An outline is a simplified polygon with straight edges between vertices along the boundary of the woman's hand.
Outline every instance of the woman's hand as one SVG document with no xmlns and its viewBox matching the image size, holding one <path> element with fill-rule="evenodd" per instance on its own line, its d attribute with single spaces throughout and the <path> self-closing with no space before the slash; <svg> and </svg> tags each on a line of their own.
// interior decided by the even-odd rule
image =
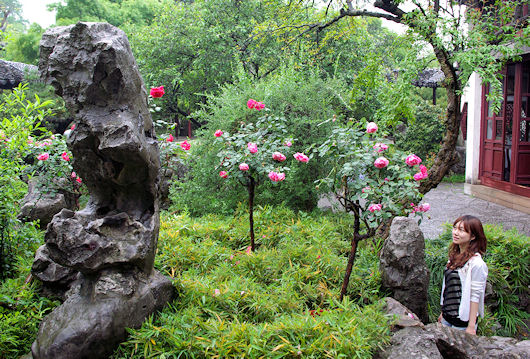
<svg viewBox="0 0 530 359">
<path fill-rule="evenodd" d="M 472 335 L 476 335 L 476 331 L 474 327 L 470 327 L 468 326 L 465 331 L 467 333 Z"/>
<path fill-rule="evenodd" d="M 442 319 L 442 312 L 439 316 L 437 321 L 439 322 L 437 323 L 441 323 Z"/>
</svg>

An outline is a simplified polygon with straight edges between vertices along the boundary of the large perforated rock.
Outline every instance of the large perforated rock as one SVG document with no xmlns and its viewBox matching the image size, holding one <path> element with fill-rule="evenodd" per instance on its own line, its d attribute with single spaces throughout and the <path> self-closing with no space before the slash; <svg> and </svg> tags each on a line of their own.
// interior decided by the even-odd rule
<svg viewBox="0 0 530 359">
<path fill-rule="evenodd" d="M 427 310 L 428 294 L 429 272 L 425 262 L 425 248 L 424 237 L 415 220 L 411 218 L 401 217 L 395 217 L 392 222 L 389 236 L 385 241 L 381 253 L 380 264 L 383 286 L 391 290 L 393 299 L 394 298 L 414 312 L 423 322 L 427 322 Z"/>
<path fill-rule="evenodd" d="M 46 31 L 41 42 L 39 69 L 43 78 L 55 88 L 56 93 L 64 98 L 66 105 L 75 118 L 76 127 L 67 140 L 74 157 L 73 168 L 82 178 L 90 193 L 88 204 L 80 211 L 63 210 L 52 219 L 45 236 L 45 260 L 39 257 L 32 270 L 36 276 L 52 280 L 54 274 L 63 274 L 64 268 L 77 272 L 76 285 L 69 291 L 65 302 L 44 319 L 32 348 L 33 358 L 107 358 L 126 335 L 125 328 L 139 326 L 146 317 L 166 304 L 174 294 L 171 282 L 152 269 L 159 231 L 159 153 L 147 102 L 147 92 L 144 86 L 126 36 L 121 30 L 105 23 L 80 23 L 67 27 L 57 27 Z"/>
</svg>

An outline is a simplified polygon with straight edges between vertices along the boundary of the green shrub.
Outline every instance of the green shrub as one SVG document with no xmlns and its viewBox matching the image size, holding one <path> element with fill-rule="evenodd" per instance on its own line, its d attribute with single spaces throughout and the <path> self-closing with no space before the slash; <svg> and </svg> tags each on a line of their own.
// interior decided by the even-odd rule
<svg viewBox="0 0 530 359">
<path fill-rule="evenodd" d="M 486 304 L 488 313 L 484 319 L 479 322 L 479 333 L 511 336 L 523 333 L 525 328 L 524 320 L 530 318 L 530 314 L 520 307 L 520 297 L 529 295 L 530 281 L 530 254 L 529 250 L 530 238 L 518 233 L 515 228 L 507 231 L 500 226 L 484 225 L 485 233 L 488 240 L 487 252 L 483 257 L 489 268 L 488 282 L 492 288 L 492 295 L 486 298 Z M 426 260 L 431 273 L 429 289 L 429 319 L 434 322 L 440 313 L 440 295 L 443 276 L 443 269 L 447 261 L 448 246 L 451 242 L 451 230 L 448 224 L 447 229 L 438 239 L 426 241 Z M 499 329 L 495 329 L 496 320 L 503 326 Z"/>
<path fill-rule="evenodd" d="M 395 138 L 395 142 L 397 147 L 405 151 L 409 151 L 417 155 L 421 158 L 425 160 L 428 155 L 432 153 L 437 153 L 439 149 L 443 134 L 445 133 L 445 127 L 443 123 L 444 110 L 427 102 L 417 105 L 414 122 L 410 123 L 403 133 L 396 131 Z"/>
<path fill-rule="evenodd" d="M 26 283 L 28 278 L 36 249 L 43 241 L 43 232 L 37 230 L 30 223 L 20 228 L 18 235 L 17 247 L 15 249 L 17 259 L 13 264 L 13 278 L 7 279 L 0 284 L 0 358 L 17 358 L 29 352 L 32 343 L 35 339 L 40 322 L 45 315 L 58 305 L 58 301 L 52 301 L 38 295 L 38 286 L 36 282 Z"/>
<path fill-rule="evenodd" d="M 287 130 L 295 139 L 293 146 L 300 152 L 314 144 L 322 143 L 329 134 L 331 121 L 322 123 L 338 114 L 339 121 L 344 108 L 340 94 L 342 90 L 336 80 L 320 80 L 316 74 L 310 76 L 302 75 L 293 70 L 285 69 L 277 75 L 255 82 L 243 77 L 235 84 L 225 86 L 218 96 L 210 96 L 207 106 L 195 114 L 202 122 L 207 122 L 206 127 L 199 133 L 194 152 L 188 164 L 190 170 L 188 179 L 175 185 L 171 197 L 176 209 L 187 208 L 191 215 L 202 215 L 208 213 L 232 214 L 241 197 L 240 189 L 226 190 L 216 168 L 218 164 L 216 142 L 213 134 L 218 128 L 233 134 L 239 127 L 241 122 L 254 124 L 264 112 L 268 115 L 284 117 L 287 121 Z M 268 183 L 260 188 L 256 196 L 256 204 L 278 204 L 284 202 L 292 208 L 309 211 L 316 207 L 319 196 L 313 182 L 328 170 L 320 161 L 311 161 L 303 166 L 292 160 L 290 176 L 276 189 L 272 191 L 272 184 Z M 262 102 L 268 107 L 261 111 L 249 111 L 246 106 L 249 97 Z"/>
<path fill-rule="evenodd" d="M 343 303 L 337 301 L 349 246 L 347 238 L 351 235 L 350 220 L 347 215 L 297 214 L 285 207 L 266 206 L 256 211 L 258 250 L 250 254 L 245 252 L 248 242 L 247 212 L 239 209 L 234 217 L 210 215 L 197 219 L 190 218 L 187 214 L 168 216 L 162 219 L 156 266 L 158 270 L 172 277 L 179 297 L 155 319 L 149 318 L 139 330 L 130 330 L 131 336 L 114 354 L 114 358 L 183 357 L 298 357 L 342 357 L 370 358 L 375 350 L 389 341 L 389 319 L 381 311 L 380 277 L 376 253 L 381 243 L 362 243 L 347 298 Z"/>
</svg>

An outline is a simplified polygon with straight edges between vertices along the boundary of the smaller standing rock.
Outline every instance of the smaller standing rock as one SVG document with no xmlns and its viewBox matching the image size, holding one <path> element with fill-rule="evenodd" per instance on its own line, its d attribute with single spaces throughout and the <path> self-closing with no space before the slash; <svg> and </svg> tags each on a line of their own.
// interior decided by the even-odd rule
<svg viewBox="0 0 530 359">
<path fill-rule="evenodd" d="M 393 299 L 394 298 L 418 315 L 422 322 L 427 322 L 428 318 L 427 311 L 428 293 L 429 271 L 425 262 L 425 246 L 423 234 L 414 219 L 403 217 L 396 217 L 392 222 L 389 237 L 386 239 L 382 249 L 380 261 L 380 268 L 382 275 L 383 286 L 391 290 Z"/>
</svg>

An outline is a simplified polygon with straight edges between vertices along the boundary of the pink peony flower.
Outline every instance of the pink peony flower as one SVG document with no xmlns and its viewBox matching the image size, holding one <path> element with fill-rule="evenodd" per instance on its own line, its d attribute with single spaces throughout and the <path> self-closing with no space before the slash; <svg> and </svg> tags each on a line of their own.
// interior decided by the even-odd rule
<svg viewBox="0 0 530 359">
<path fill-rule="evenodd" d="M 424 179 L 423 174 L 421 172 L 414 174 L 414 176 L 413 177 L 415 181 L 419 181 L 423 179 Z"/>
<path fill-rule="evenodd" d="M 384 157 L 378 157 L 374 162 L 374 166 L 381 169 L 389 165 L 389 160 Z"/>
<path fill-rule="evenodd" d="M 241 163 L 239 166 L 239 169 L 242 171 L 248 171 L 249 169 L 249 165 L 245 163 Z"/>
<path fill-rule="evenodd" d="M 274 152 L 272 155 L 273 160 L 275 160 L 281 162 L 285 161 L 286 160 L 286 156 L 279 152 Z"/>
<path fill-rule="evenodd" d="M 387 182 L 390 180 L 388 179 L 390 178 L 386 177 L 385 176 L 384 181 L 388 181 Z"/>
<path fill-rule="evenodd" d="M 388 149 L 388 146 L 386 144 L 382 143 L 377 143 L 372 147 L 378 152 L 383 152 L 383 151 Z"/>
<path fill-rule="evenodd" d="M 270 172 L 269 172 L 268 176 L 273 182 L 277 182 L 282 181 L 285 179 L 285 174 L 283 173 L 279 173 L 272 171 Z"/>
<path fill-rule="evenodd" d="M 309 160 L 309 159 L 305 154 L 297 152 L 293 156 L 295 159 L 301 162 L 307 163 Z"/>
<path fill-rule="evenodd" d="M 213 296 L 215 296 L 215 297 L 220 295 L 221 294 L 219 289 L 215 289 L 214 292 Z"/>
<path fill-rule="evenodd" d="M 82 179 L 79 177 L 77 177 L 76 180 L 78 183 L 82 183 Z"/>
<path fill-rule="evenodd" d="M 258 149 L 256 144 L 254 143 L 250 143 L 250 141 L 247 145 L 248 148 L 250 152 L 251 153 L 255 154 L 254 153 L 258 152 Z"/>
<path fill-rule="evenodd" d="M 378 130 L 378 126 L 373 122 L 371 122 L 367 124 L 367 127 L 366 132 L 369 133 L 374 133 Z"/>
<path fill-rule="evenodd" d="M 187 141 L 186 139 L 185 141 L 180 144 L 180 146 L 183 150 L 188 151 L 191 147 L 191 146 Z"/>
<path fill-rule="evenodd" d="M 419 206 L 418 211 L 426 212 L 430 210 L 431 207 L 429 203 L 424 203 Z"/>
<path fill-rule="evenodd" d="M 418 156 L 414 154 L 411 154 L 407 156 L 405 161 L 407 165 L 412 166 L 420 164 L 422 161 Z"/>
<path fill-rule="evenodd" d="M 284 144 L 285 146 L 290 147 L 292 146 L 292 142 L 290 141 L 286 141 Z"/>
<path fill-rule="evenodd" d="M 38 159 L 39 160 L 44 161 L 49 159 L 49 153 L 45 153 L 47 152 L 41 154 L 37 157 Z"/>
<path fill-rule="evenodd" d="M 251 99 L 250 98 L 247 102 L 247 106 L 249 109 L 253 109 L 255 106 L 257 102 L 255 100 Z"/>
<path fill-rule="evenodd" d="M 77 176 L 76 172 L 72 172 L 71 174 L 71 178 L 74 178 L 74 180 Z"/>
<path fill-rule="evenodd" d="M 254 106 L 254 107 L 257 111 L 261 111 L 265 106 L 262 102 L 256 102 Z"/>
<path fill-rule="evenodd" d="M 373 212 L 378 211 L 380 211 L 382 208 L 382 204 L 370 204 L 370 206 L 368 208 L 369 211 L 373 213 Z"/>
<path fill-rule="evenodd" d="M 216 130 L 214 134 L 215 137 L 219 137 L 223 135 L 223 131 L 219 129 L 220 130 Z"/>
<path fill-rule="evenodd" d="M 164 88 L 164 86 L 159 86 L 161 87 L 155 87 L 150 89 L 150 95 L 154 98 L 158 98 L 162 97 L 165 93 Z"/>
<path fill-rule="evenodd" d="M 228 177 L 228 173 L 225 171 L 220 171 L 219 174 L 219 176 L 223 178 L 227 178 Z"/>
<path fill-rule="evenodd" d="M 172 134 L 169 134 L 168 138 L 165 140 L 168 142 L 173 142 L 174 140 L 174 138 Z"/>
<path fill-rule="evenodd" d="M 68 161 L 70 160 L 70 158 L 67 153 L 68 152 L 63 152 L 61 156 L 63 160 Z"/>
<path fill-rule="evenodd" d="M 425 179 L 426 178 L 428 177 L 428 171 L 426 167 L 427 166 L 421 165 L 420 166 L 420 174 L 421 172 Z"/>
</svg>

